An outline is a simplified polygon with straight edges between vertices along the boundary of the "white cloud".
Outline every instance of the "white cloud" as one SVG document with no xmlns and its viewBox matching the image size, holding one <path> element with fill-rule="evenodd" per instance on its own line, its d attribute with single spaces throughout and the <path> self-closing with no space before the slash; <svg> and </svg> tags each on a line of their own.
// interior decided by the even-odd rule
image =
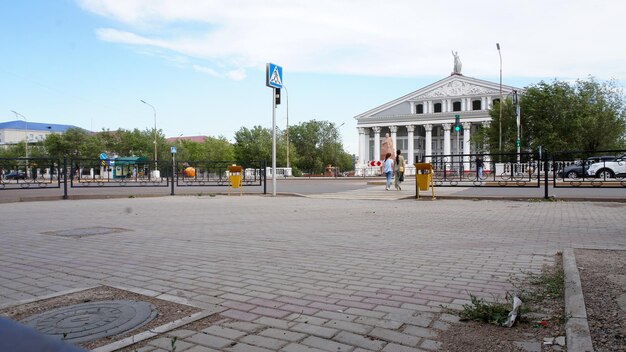
<svg viewBox="0 0 626 352">
<path fill-rule="evenodd" d="M 193 69 L 197 71 L 208 75 L 214 77 L 220 77 L 223 75 L 221 75 L 216 71 L 213 69 L 206 67 L 198 65 L 192 65 Z"/>
<path fill-rule="evenodd" d="M 585 77 L 590 74 L 602 78 L 626 79 L 626 46 L 618 45 L 626 35 L 626 28 L 621 17 L 626 11 L 626 2 L 606 0 L 556 0 L 552 1 L 534 0 L 512 3 L 495 0 L 430 2 L 413 0 L 380 1 L 376 0 L 250 0 L 246 1 L 218 0 L 77 0 L 83 9 L 116 21 L 121 29 L 103 28 L 97 31 L 98 37 L 106 41 L 143 47 L 152 47 L 209 62 L 211 66 L 224 67 L 225 76 L 235 79 L 245 79 L 245 68 L 262 69 L 267 61 L 276 62 L 294 72 L 309 72 L 393 76 L 443 75 L 452 70 L 451 50 L 459 51 L 463 64 L 463 73 L 478 77 L 499 74 L 499 60 L 495 43 L 500 42 L 502 49 L 503 71 L 507 76 L 530 77 Z"/>
</svg>

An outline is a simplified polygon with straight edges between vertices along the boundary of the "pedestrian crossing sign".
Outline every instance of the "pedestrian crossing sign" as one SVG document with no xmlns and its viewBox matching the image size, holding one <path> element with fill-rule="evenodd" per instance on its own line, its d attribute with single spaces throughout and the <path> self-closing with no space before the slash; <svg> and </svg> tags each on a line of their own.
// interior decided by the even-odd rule
<svg viewBox="0 0 626 352">
<path fill-rule="evenodd" d="M 283 84 L 282 67 L 271 63 L 266 64 L 266 86 L 274 88 L 282 88 Z"/>
</svg>

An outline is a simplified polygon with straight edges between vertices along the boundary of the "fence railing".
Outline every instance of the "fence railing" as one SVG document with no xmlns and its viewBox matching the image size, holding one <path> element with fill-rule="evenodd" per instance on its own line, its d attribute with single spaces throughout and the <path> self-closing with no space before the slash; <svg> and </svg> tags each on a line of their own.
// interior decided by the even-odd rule
<svg viewBox="0 0 626 352">
<path fill-rule="evenodd" d="M 62 180 L 63 176 L 59 177 L 60 172 L 62 173 L 59 160 L 50 158 L 0 158 L 0 189 L 59 188 Z"/>
</svg>

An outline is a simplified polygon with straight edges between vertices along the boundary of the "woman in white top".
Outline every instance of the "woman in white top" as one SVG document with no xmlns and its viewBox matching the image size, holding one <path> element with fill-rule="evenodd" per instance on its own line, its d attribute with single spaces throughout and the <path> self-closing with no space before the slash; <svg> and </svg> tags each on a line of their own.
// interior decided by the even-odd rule
<svg viewBox="0 0 626 352">
<path fill-rule="evenodd" d="M 391 153 L 387 153 L 383 164 L 383 171 L 386 177 L 386 190 L 390 189 L 393 172 L 394 166 L 393 158 Z"/>
</svg>

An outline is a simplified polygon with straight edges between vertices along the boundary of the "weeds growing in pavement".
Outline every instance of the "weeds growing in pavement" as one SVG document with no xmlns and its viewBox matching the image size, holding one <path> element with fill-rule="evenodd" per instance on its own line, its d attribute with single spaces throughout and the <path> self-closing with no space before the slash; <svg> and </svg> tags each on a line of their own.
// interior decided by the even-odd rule
<svg viewBox="0 0 626 352">
<path fill-rule="evenodd" d="M 464 304 L 463 309 L 459 314 L 460 320 L 472 320 L 497 325 L 502 325 L 506 320 L 511 307 L 508 303 L 497 300 L 494 302 L 488 302 L 481 298 L 479 298 L 474 295 L 470 294 L 470 304 Z M 507 292 L 507 299 L 509 295 Z"/>
<path fill-rule="evenodd" d="M 540 274 L 524 272 L 525 279 L 521 281 L 509 279 L 516 292 L 515 295 L 519 297 L 523 303 L 518 312 L 518 320 L 534 323 L 525 317 L 531 313 L 546 315 L 553 324 L 565 324 L 567 317 L 561 306 L 564 301 L 564 276 L 562 260 L 562 253 L 558 252 L 556 256 L 555 265 L 544 267 Z M 513 294 L 507 292 L 504 301 L 499 299 L 489 302 L 470 294 L 470 303 L 462 306 L 462 312 L 454 311 L 442 306 L 448 313 L 457 315 L 463 320 L 469 320 L 501 325 L 505 322 L 512 308 Z"/>
</svg>

